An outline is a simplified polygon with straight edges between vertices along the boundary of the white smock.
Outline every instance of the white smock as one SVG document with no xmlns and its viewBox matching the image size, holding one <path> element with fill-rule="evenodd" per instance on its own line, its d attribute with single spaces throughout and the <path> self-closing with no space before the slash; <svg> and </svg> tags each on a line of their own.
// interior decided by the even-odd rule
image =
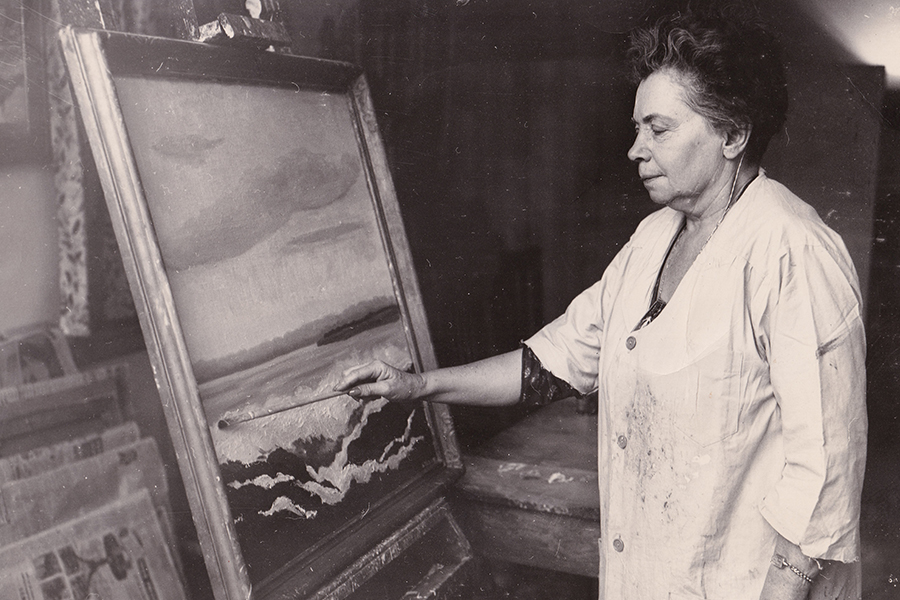
<svg viewBox="0 0 900 600">
<path fill-rule="evenodd" d="M 807 556 L 839 562 L 825 565 L 809 598 L 859 598 L 859 514 L 866 448 L 865 343 L 857 276 L 842 240 L 823 223 L 812 208 L 762 172 L 747 188 L 697 258 L 658 317 L 639 331 L 634 329 L 650 306 L 652 290 L 668 249 L 685 217 L 666 207 L 646 218 L 610 265 L 600 281 L 574 299 L 567 312 L 525 342 L 547 369 L 582 392 L 599 389 L 598 457 L 601 507 L 600 597 L 609 600 L 713 599 L 758 600 L 772 556 L 777 532 L 800 547 Z"/>
</svg>

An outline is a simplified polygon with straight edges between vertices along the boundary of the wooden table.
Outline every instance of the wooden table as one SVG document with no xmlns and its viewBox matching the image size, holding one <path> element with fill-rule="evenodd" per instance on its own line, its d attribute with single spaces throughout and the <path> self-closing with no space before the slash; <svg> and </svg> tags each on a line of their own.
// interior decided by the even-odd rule
<svg viewBox="0 0 900 600">
<path fill-rule="evenodd" d="M 491 558 L 586 576 L 596 577 L 598 571 L 599 507 L 597 465 L 597 416 L 576 413 L 575 399 L 568 399 L 541 408 L 464 457 L 467 472 L 457 484 L 451 497 L 455 515 L 477 554 Z"/>
</svg>

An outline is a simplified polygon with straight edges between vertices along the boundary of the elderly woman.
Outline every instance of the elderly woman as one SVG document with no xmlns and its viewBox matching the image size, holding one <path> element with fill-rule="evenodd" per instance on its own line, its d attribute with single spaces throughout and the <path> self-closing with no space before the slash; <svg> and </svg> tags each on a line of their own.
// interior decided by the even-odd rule
<svg viewBox="0 0 900 600">
<path fill-rule="evenodd" d="M 639 83 L 632 114 L 637 138 L 628 153 L 651 199 L 662 207 L 643 221 L 597 283 L 574 299 L 566 312 L 525 342 L 523 349 L 469 365 L 418 374 L 403 373 L 379 362 L 348 370 L 338 387 L 358 397 L 384 396 L 390 399 L 501 405 L 564 393 L 599 391 L 599 473 L 602 522 L 600 590 L 606 600 L 859 598 L 859 508 L 865 457 L 865 344 L 857 276 L 841 239 L 823 223 L 811 207 L 759 169 L 769 139 L 782 127 L 787 105 L 783 68 L 771 35 L 751 21 L 682 13 L 632 35 L 631 55 Z"/>
</svg>

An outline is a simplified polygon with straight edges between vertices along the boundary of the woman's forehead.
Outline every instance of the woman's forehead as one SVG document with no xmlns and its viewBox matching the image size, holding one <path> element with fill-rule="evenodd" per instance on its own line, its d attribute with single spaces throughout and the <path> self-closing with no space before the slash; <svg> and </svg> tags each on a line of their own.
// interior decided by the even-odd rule
<svg viewBox="0 0 900 600">
<path fill-rule="evenodd" d="M 669 69 L 654 72 L 647 77 L 639 84 L 635 97 L 633 120 L 638 123 L 647 122 L 654 117 L 667 118 L 688 118 L 699 114 L 691 108 L 686 99 L 689 92 L 680 74 Z"/>
</svg>

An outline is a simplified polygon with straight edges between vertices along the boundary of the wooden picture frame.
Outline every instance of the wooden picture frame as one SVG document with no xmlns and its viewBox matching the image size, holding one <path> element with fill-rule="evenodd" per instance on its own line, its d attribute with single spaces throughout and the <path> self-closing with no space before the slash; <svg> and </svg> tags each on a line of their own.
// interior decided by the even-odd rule
<svg viewBox="0 0 900 600">
<path fill-rule="evenodd" d="M 385 564 L 394 556 L 383 542 L 401 530 L 406 548 L 436 519 L 450 529 L 440 497 L 463 467 L 446 406 L 426 404 L 359 403 L 346 396 L 219 429 L 216 422 L 269 411 L 330 390 L 342 368 L 376 356 L 416 371 L 436 367 L 418 286 L 366 81 L 359 68 L 348 64 L 176 40 L 67 28 L 60 33 L 64 55 L 118 240 L 215 595 L 218 599 L 344 597 L 375 571 L 363 563 L 376 553 Z"/>
<path fill-rule="evenodd" d="M 0 0 L 0 161 L 7 163 L 44 159 L 49 155 L 49 115 L 45 47 L 46 25 L 46 0 Z"/>
</svg>

